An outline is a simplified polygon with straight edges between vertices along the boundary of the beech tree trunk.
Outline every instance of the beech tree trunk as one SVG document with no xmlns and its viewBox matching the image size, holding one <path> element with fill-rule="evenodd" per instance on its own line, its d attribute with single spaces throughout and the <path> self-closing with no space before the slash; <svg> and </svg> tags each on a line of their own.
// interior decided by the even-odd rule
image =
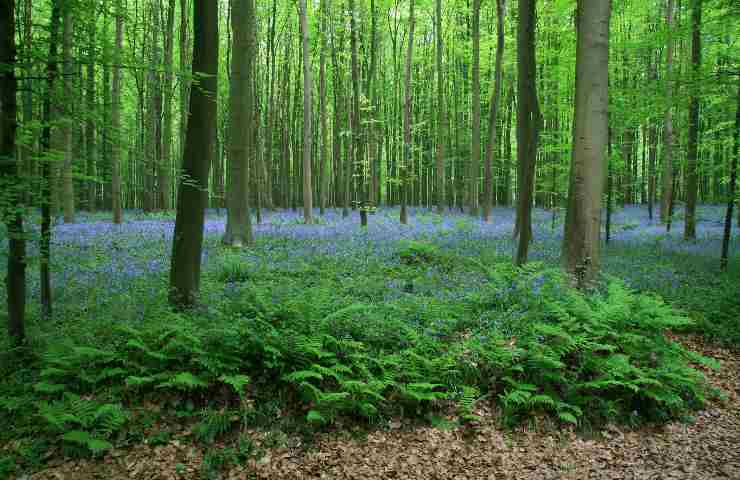
<svg viewBox="0 0 740 480">
<path fill-rule="evenodd" d="M 699 125 L 700 115 L 699 110 L 700 80 L 702 56 L 701 48 L 701 32 L 702 0 L 692 0 L 692 79 L 690 91 L 688 144 L 686 174 L 686 211 L 684 235 L 685 239 L 696 239 L 696 207 L 698 192 L 698 175 L 697 168 Z"/>
<path fill-rule="evenodd" d="M 479 212 L 479 187 L 481 144 L 480 121 L 481 110 L 480 99 L 480 0 L 473 0 L 472 31 L 472 40 L 473 44 L 472 51 L 472 90 L 471 88 L 472 116 L 471 158 L 468 188 L 469 202 L 469 214 L 473 216 L 477 216 Z"/>
<path fill-rule="evenodd" d="M 118 224 L 122 223 L 121 177 L 120 173 L 121 139 L 120 131 L 121 123 L 120 119 L 121 105 L 121 52 L 123 48 L 123 31 L 124 13 L 122 0 L 115 0 L 115 47 L 113 55 L 113 65 L 111 95 L 111 128 L 113 135 L 110 158 L 111 180 L 111 202 L 113 218 L 113 223 Z"/>
<path fill-rule="evenodd" d="M 15 0 L 6 0 L 0 3 L 0 65 L 10 67 L 0 70 L 0 213 L 7 229 L 8 239 L 8 252 L 6 284 L 6 295 L 8 318 L 8 333 L 12 345 L 17 346 L 25 342 L 26 246 L 23 221 L 23 198 L 25 189 L 18 175 L 16 156 L 17 105 L 16 52 Z"/>
<path fill-rule="evenodd" d="M 498 134 L 497 130 L 502 86 L 502 82 L 503 58 L 505 42 L 504 30 L 505 0 L 496 0 L 497 22 L 497 42 L 494 77 L 494 88 L 491 99 L 488 126 L 488 140 L 486 148 L 485 161 L 485 176 L 483 218 L 484 222 L 490 222 L 493 199 L 493 182 L 492 167 L 494 152 L 498 152 Z"/>
<path fill-rule="evenodd" d="M 327 203 L 329 181 L 328 170 L 328 136 L 327 113 L 326 88 L 326 57 L 327 43 L 326 38 L 327 32 L 328 0 L 321 0 L 320 5 L 320 55 L 319 78 L 319 100 L 321 140 L 320 149 L 319 184 L 319 197 L 320 215 L 324 216 Z"/>
<path fill-rule="evenodd" d="M 740 77 L 738 77 L 737 104 L 733 140 L 732 158 L 730 168 L 730 180 L 727 193 L 728 197 L 722 245 L 721 258 L 720 266 L 722 271 L 726 271 L 728 266 L 728 257 L 730 240 L 732 231 L 733 213 L 733 209 L 735 205 L 736 185 L 737 181 L 738 157 L 740 154 Z"/>
<path fill-rule="evenodd" d="M 168 4 L 164 36 L 164 74 L 163 97 L 162 142 L 159 176 L 160 208 L 165 211 L 172 210 L 172 144 L 173 130 L 172 111 L 173 87 L 173 55 L 174 33 L 175 0 L 169 0 Z"/>
<path fill-rule="evenodd" d="M 299 0 L 300 8 L 300 22 L 302 42 L 303 60 L 303 179 L 303 209 L 304 221 L 308 224 L 312 223 L 312 214 L 313 204 L 311 168 L 312 140 L 312 80 L 311 57 L 307 16 L 306 0 Z"/>
<path fill-rule="evenodd" d="M 673 147 L 675 142 L 673 128 L 673 72 L 674 32 L 672 31 L 674 26 L 674 0 L 667 0 L 666 15 L 666 24 L 668 35 L 666 54 L 666 110 L 664 114 L 662 163 L 661 206 L 661 222 L 667 223 L 673 194 Z"/>
<path fill-rule="evenodd" d="M 186 307 L 194 304 L 199 287 L 205 213 L 208 200 L 208 183 L 210 167 L 214 153 L 214 144 L 216 135 L 218 78 L 218 4 L 210 0 L 194 0 L 194 29 L 193 72 L 198 74 L 199 86 L 190 91 L 190 107 L 191 117 L 188 122 L 177 208 L 170 275 L 170 303 L 177 307 Z"/>
<path fill-rule="evenodd" d="M 517 125 L 518 195 L 515 234 L 519 239 L 515 262 L 518 266 L 526 263 L 530 243 L 532 238 L 531 215 L 535 175 L 535 169 L 541 119 L 541 115 L 537 96 L 535 42 L 536 15 L 535 0 L 518 0 L 519 16 L 517 39 L 518 76 L 517 85 L 518 108 L 517 113 Z"/>
<path fill-rule="evenodd" d="M 576 286 L 583 289 L 591 285 L 598 274 L 602 200 L 608 136 L 609 78 L 609 28 L 611 9 L 611 0 L 578 0 L 577 23 L 576 83 L 572 153 L 568 201 L 563 242 L 563 253 L 566 271 L 573 276 Z"/>
<path fill-rule="evenodd" d="M 252 153 L 254 134 L 253 130 L 254 102 L 252 93 L 254 48 L 254 0 L 232 0 L 231 24 L 233 33 L 232 40 L 233 57 L 231 64 L 229 111 L 230 116 L 229 127 L 231 131 L 229 138 L 229 188 L 227 194 L 227 223 L 223 243 L 235 247 L 253 244 L 253 237 L 248 189 L 249 175 L 248 160 Z"/>
<path fill-rule="evenodd" d="M 65 223 L 73 223 L 75 219 L 75 199 L 73 177 L 73 146 L 74 116 L 74 102 L 68 101 L 63 105 L 64 122 L 62 133 L 62 145 L 64 152 L 64 158 L 61 170 L 61 200 Z M 73 78 L 75 74 L 75 67 L 72 57 L 73 35 L 73 3 L 69 0 L 63 0 L 63 69 L 64 77 L 62 81 L 64 98 L 73 99 Z"/>
<path fill-rule="evenodd" d="M 400 224 L 408 224 L 408 219 L 407 205 L 408 199 L 408 171 L 411 165 L 412 159 L 412 137 L 411 133 L 412 111 L 412 71 L 413 49 L 415 18 L 414 14 L 415 0 L 410 0 L 409 11 L 409 22 L 408 43 L 405 70 L 405 97 L 404 120 L 404 148 L 403 161 L 399 168 L 401 199 Z"/>
<path fill-rule="evenodd" d="M 436 193 L 435 198 L 437 209 L 437 213 L 442 214 L 444 210 L 445 192 L 445 169 L 444 164 L 445 148 L 445 144 L 448 126 L 447 121 L 446 105 L 444 95 L 444 77 L 443 54 L 444 43 L 442 25 L 442 0 L 436 0 L 435 5 L 436 37 L 436 58 L 437 80 L 437 111 L 436 166 Z"/>
</svg>

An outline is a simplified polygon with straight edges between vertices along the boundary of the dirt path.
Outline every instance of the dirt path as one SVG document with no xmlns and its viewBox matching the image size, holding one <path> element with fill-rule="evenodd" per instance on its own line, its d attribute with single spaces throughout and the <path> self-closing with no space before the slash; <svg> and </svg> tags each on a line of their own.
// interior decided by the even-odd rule
<svg viewBox="0 0 740 480">
<path fill-rule="evenodd" d="M 687 342 L 693 349 L 720 360 L 721 370 L 707 372 L 711 381 L 725 392 L 728 401 L 709 403 L 704 411 L 697 412 L 695 422 L 687 425 L 675 423 L 659 428 L 625 431 L 616 427 L 606 428 L 600 440 L 585 440 L 570 433 L 548 435 L 534 432 L 507 433 L 491 425 L 483 425 L 476 429 L 443 431 L 431 428 L 421 428 L 410 431 L 394 430 L 373 433 L 365 440 L 320 439 L 310 452 L 304 453 L 285 448 L 273 450 L 259 461 L 234 469 L 223 476 L 229 479 L 444 479 L 457 480 L 480 479 L 698 479 L 740 479 L 740 354 L 716 347 L 707 347 L 688 338 Z M 127 452 L 115 452 L 100 462 L 70 462 L 33 475 L 30 480 L 139 479 L 161 479 L 196 478 L 203 453 L 189 445 L 174 442 L 154 449 L 142 444 Z"/>
</svg>

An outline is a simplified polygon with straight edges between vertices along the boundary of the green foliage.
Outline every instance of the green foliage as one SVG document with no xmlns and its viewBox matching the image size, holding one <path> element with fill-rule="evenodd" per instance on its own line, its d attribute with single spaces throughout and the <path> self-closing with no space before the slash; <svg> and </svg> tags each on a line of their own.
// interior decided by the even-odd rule
<svg viewBox="0 0 740 480">
<path fill-rule="evenodd" d="M 444 256 L 438 247 L 432 243 L 428 242 L 411 240 L 405 240 L 400 243 L 398 254 L 401 263 L 408 265 L 414 265 L 440 262 L 444 260 Z"/>
<path fill-rule="evenodd" d="M 44 421 L 47 428 L 53 435 L 58 435 L 65 446 L 95 454 L 103 452 L 113 447 L 110 441 L 114 434 L 118 433 L 128 420 L 128 415 L 121 405 L 110 403 L 101 403 L 91 399 L 84 398 L 70 392 L 64 392 L 60 400 L 42 401 L 37 403 L 39 417 Z"/>
</svg>

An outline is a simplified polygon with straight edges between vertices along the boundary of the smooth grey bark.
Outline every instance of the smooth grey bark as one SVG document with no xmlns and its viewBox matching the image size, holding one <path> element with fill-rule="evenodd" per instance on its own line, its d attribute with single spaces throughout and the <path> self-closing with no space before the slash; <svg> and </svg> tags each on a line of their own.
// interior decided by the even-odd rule
<svg viewBox="0 0 740 480">
<path fill-rule="evenodd" d="M 526 263 L 532 235 L 531 216 L 535 175 L 536 160 L 540 127 L 542 120 L 537 95 L 535 41 L 536 17 L 535 0 L 518 0 L 519 18 L 517 36 L 518 77 L 517 82 L 517 149 L 518 171 L 517 212 L 514 236 L 518 236 L 518 244 L 515 261 L 518 266 Z"/>
<path fill-rule="evenodd" d="M 320 215 L 324 216 L 327 203 L 329 181 L 328 168 L 328 135 L 327 112 L 326 85 L 326 57 L 327 43 L 326 39 L 327 31 L 327 0 L 320 0 L 320 45 L 319 88 L 320 132 L 321 137 L 320 150 L 319 181 L 319 199 Z"/>
<path fill-rule="evenodd" d="M 311 57 L 307 16 L 307 11 L 306 0 L 299 0 L 300 10 L 300 24 L 303 58 L 303 167 L 303 210 L 304 222 L 308 224 L 312 223 L 313 194 L 312 185 L 312 166 L 311 162 L 312 146 L 312 80 Z"/>
<path fill-rule="evenodd" d="M 231 64 L 229 111 L 230 118 L 229 125 L 231 132 L 229 136 L 229 188 L 227 194 L 227 223 L 223 243 L 235 247 L 253 244 L 253 235 L 248 191 L 249 175 L 248 161 L 253 151 L 254 129 L 252 119 L 254 115 L 254 101 L 251 92 L 255 43 L 254 22 L 254 0 L 233 0 L 231 17 L 233 58 Z"/>
<path fill-rule="evenodd" d="M 593 284 L 599 270 L 599 256 L 602 200 L 608 135 L 609 79 L 609 26 L 611 11 L 611 0 L 578 0 L 577 24 L 576 82 L 572 153 L 568 201 L 563 242 L 563 253 L 566 271 L 573 277 L 576 286 L 583 289 Z"/>
<path fill-rule="evenodd" d="M 485 159 L 485 180 L 484 191 L 483 220 L 490 223 L 493 198 L 493 184 L 492 165 L 494 152 L 498 152 L 498 134 L 497 130 L 502 87 L 503 59 L 505 40 L 504 32 L 505 0 L 496 0 L 497 22 L 497 42 L 494 77 L 494 88 L 490 102 L 490 107 L 488 125 L 488 141 L 486 146 Z"/>
<path fill-rule="evenodd" d="M 686 213 L 684 235 L 685 239 L 696 239 L 696 207 L 698 192 L 698 179 L 697 164 L 699 135 L 700 101 L 700 74 L 702 59 L 701 26 L 702 18 L 702 0 L 692 0 L 692 56 L 691 60 L 692 66 L 692 75 L 690 91 L 688 145 L 686 171 Z"/>
<path fill-rule="evenodd" d="M 64 152 L 64 159 L 61 168 L 61 200 L 65 223 L 73 223 L 75 219 L 75 198 L 73 178 L 73 144 L 74 118 L 74 102 L 69 101 L 63 106 L 64 122 L 62 129 L 62 145 Z M 73 78 L 75 74 L 75 67 L 72 56 L 73 38 L 73 3 L 69 0 L 63 0 L 62 6 L 63 14 L 63 69 L 64 77 L 62 81 L 64 99 L 73 99 Z"/>
<path fill-rule="evenodd" d="M 173 115 L 172 111 L 173 89 L 173 54 L 175 9 L 176 5 L 175 0 L 169 0 L 166 15 L 164 35 L 164 68 L 162 134 L 162 146 L 159 175 L 160 208 L 165 211 L 172 210 L 172 161 Z"/>
<path fill-rule="evenodd" d="M 472 29 L 472 82 L 471 93 L 472 115 L 471 158 L 468 180 L 468 190 L 469 214 L 476 217 L 479 213 L 479 187 L 481 144 L 480 118 L 481 114 L 480 87 L 480 0 L 473 0 Z"/>
<path fill-rule="evenodd" d="M 412 160 L 412 136 L 411 132 L 412 112 L 412 67 L 415 18 L 414 14 L 415 0 L 410 0 L 409 11 L 409 23 L 408 42 L 405 66 L 405 91 L 404 96 L 405 100 L 404 115 L 404 145 L 403 160 L 399 168 L 401 199 L 400 224 L 408 224 L 408 218 L 407 206 L 408 200 L 408 173 Z"/>
<path fill-rule="evenodd" d="M 660 215 L 661 222 L 667 223 L 673 195 L 673 147 L 675 142 L 673 126 L 673 80 L 674 32 L 673 33 L 675 7 L 674 0 L 667 0 L 666 11 L 666 27 L 668 34 L 666 53 L 666 89 L 665 93 L 666 109 L 664 113 L 662 162 L 661 207 Z"/>
<path fill-rule="evenodd" d="M 445 144 L 448 126 L 447 121 L 446 105 L 444 95 L 444 67 L 443 62 L 444 42 L 442 24 L 442 0 L 436 0 L 435 5 L 436 39 L 437 101 L 437 124 L 436 147 L 436 179 L 435 198 L 437 209 L 437 213 L 442 214 L 444 210 L 445 194 L 445 169 L 444 164 L 445 148 Z"/>
<path fill-rule="evenodd" d="M 123 41 L 124 13 L 122 0 L 115 0 L 115 48 L 113 54 L 113 64 L 111 94 L 111 123 L 112 139 L 110 153 L 111 185 L 111 202 L 113 218 L 113 223 L 118 224 L 122 223 L 123 216 L 122 209 L 120 164 L 121 150 L 121 123 L 120 119 L 121 105 L 121 83 L 122 77 L 121 66 L 121 52 L 123 48 Z"/>
</svg>

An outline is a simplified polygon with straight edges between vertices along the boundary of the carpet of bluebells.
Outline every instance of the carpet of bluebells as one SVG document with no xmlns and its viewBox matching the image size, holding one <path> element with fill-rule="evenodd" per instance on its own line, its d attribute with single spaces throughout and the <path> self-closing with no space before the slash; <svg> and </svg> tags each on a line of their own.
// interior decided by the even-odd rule
<svg viewBox="0 0 740 480">
<path fill-rule="evenodd" d="M 441 216 L 424 209 L 412 209 L 408 226 L 399 225 L 397 209 L 382 208 L 370 217 L 369 228 L 360 228 L 357 211 L 344 219 L 339 210 L 330 210 L 313 225 L 304 225 L 300 212 L 282 211 L 267 212 L 255 227 L 256 247 L 237 252 L 225 249 L 219 243 L 225 227 L 224 212 L 209 211 L 205 227 L 203 305 L 215 304 L 230 294 L 230 284 L 210 281 L 226 260 L 239 263 L 254 272 L 276 272 L 291 278 L 306 270 L 306 265 L 327 262 L 346 279 L 345 284 L 355 284 L 367 301 L 386 301 L 408 292 L 404 280 L 389 276 L 383 284 L 368 285 L 363 276 L 370 268 L 381 273 L 398 262 L 398 254 L 404 240 L 427 242 L 459 259 L 471 259 L 483 265 L 510 261 L 516 244 L 512 240 L 514 209 L 494 208 L 492 224 L 455 212 Z M 55 316 L 60 328 L 86 330 L 85 323 L 68 320 L 83 318 L 109 323 L 137 321 L 161 308 L 166 289 L 174 219 L 170 216 L 130 211 L 123 225 L 112 225 L 106 214 L 80 215 L 77 223 L 66 225 L 60 222 L 54 227 L 52 276 Z M 720 275 L 718 267 L 725 209 L 716 205 L 699 207 L 697 241 L 684 241 L 682 211 L 678 211 L 669 234 L 657 219 L 650 221 L 645 207 L 630 206 L 613 213 L 612 241 L 603 251 L 603 269 L 606 274 L 623 279 L 629 287 L 639 291 L 654 292 L 683 307 L 701 309 L 703 294 L 736 288 L 735 275 Z M 476 268 L 442 269 L 430 263 L 414 278 L 414 294 L 450 301 L 474 291 L 484 280 L 484 272 Z M 560 261 L 563 213 L 537 210 L 534 215 L 534 242 L 530 250 L 530 260 L 555 267 Z M 39 290 L 37 242 L 30 242 L 29 284 L 31 317 L 36 316 Z M 732 240 L 730 271 L 738 270 L 738 236 Z M 0 236 L 0 257 L 6 254 L 6 241 Z"/>
</svg>

